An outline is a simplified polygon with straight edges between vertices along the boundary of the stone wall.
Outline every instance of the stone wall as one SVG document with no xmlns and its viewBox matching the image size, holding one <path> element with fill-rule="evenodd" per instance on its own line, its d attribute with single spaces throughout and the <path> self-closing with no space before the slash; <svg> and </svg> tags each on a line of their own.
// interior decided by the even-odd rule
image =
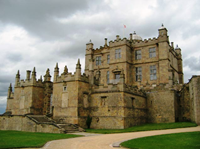
<svg viewBox="0 0 200 149">
<path fill-rule="evenodd" d="M 154 89 L 148 92 L 147 95 L 147 104 L 148 112 L 147 110 L 148 116 L 148 123 L 164 123 L 175 122 L 175 105 L 176 95 L 176 91 L 174 90 L 164 89 L 165 88 L 161 89 Z"/>
<path fill-rule="evenodd" d="M 190 95 L 189 88 L 189 84 L 185 84 L 179 94 L 179 97 L 177 101 L 177 109 L 178 117 L 177 121 L 191 121 L 191 116 L 189 115 L 191 115 L 190 111 L 191 113 L 191 107 L 192 109 L 191 104 Z"/>
<path fill-rule="evenodd" d="M 61 129 L 55 126 L 56 125 L 46 124 L 38 124 L 35 122 L 29 119 L 28 117 L 24 116 L 14 115 L 16 116 L 0 116 L 0 130 L 15 130 L 19 131 L 36 132 L 53 133 L 62 133 Z"/>
<path fill-rule="evenodd" d="M 200 124 L 200 76 L 192 76 L 192 78 L 191 78 L 189 83 L 190 99 L 190 113 L 191 121 L 197 123 L 199 126 Z"/>
<path fill-rule="evenodd" d="M 134 95 L 129 93 L 125 93 L 124 96 L 124 116 L 125 118 L 124 123 L 124 127 L 127 128 L 132 126 L 144 124 L 146 123 L 147 115 L 147 104 L 146 106 L 147 99 L 145 97 L 139 96 Z"/>
<path fill-rule="evenodd" d="M 116 93 L 96 93 L 91 95 L 90 106 L 90 115 L 92 118 L 91 128 L 100 129 L 123 129 L 124 127 L 124 110 L 123 93 L 119 92 L 114 92 Z"/>
</svg>

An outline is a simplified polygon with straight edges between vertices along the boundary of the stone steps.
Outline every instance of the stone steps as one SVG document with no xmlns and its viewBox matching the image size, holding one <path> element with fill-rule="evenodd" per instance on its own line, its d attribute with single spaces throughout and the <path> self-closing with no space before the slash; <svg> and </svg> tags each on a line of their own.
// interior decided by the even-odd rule
<svg viewBox="0 0 200 149">
<path fill-rule="evenodd" d="M 62 132 L 65 133 L 80 132 L 84 132 L 85 130 L 77 125 L 76 124 L 62 123 L 63 124 L 55 123 L 57 122 L 52 119 L 44 115 L 26 115 L 27 117 L 38 124 L 48 124 L 53 125 L 61 129 Z"/>
</svg>

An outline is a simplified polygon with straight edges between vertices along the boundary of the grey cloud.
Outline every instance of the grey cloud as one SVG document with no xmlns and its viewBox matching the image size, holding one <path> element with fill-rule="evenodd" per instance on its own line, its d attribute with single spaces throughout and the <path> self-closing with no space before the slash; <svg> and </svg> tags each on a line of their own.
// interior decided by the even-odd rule
<svg viewBox="0 0 200 149">
<path fill-rule="evenodd" d="M 7 60 L 11 61 L 9 62 L 14 62 L 14 63 L 22 61 L 23 59 L 22 55 L 19 53 L 10 53 L 8 54 L 7 55 Z"/>
<path fill-rule="evenodd" d="M 59 36 L 63 36 L 66 34 L 65 29 L 67 26 L 60 24 L 53 19 L 57 17 L 59 17 L 57 18 L 63 17 L 67 18 L 68 17 L 72 14 L 78 11 L 80 11 L 88 8 L 88 0 L 83 0 L 79 1 L 69 0 L 65 1 L 61 0 L 56 1 L 52 0 L 44 0 L 40 1 L 38 0 L 32 1 L 28 1 L 24 0 L 18 1 L 6 0 L 8 1 L 0 1 L 0 19 L 3 23 L 4 22 L 12 24 L 15 24 L 24 28 L 32 34 L 37 36 L 42 37 L 45 39 L 53 39 L 61 37 Z"/>
<path fill-rule="evenodd" d="M 198 58 L 194 57 L 190 57 L 184 60 L 184 67 L 188 66 L 190 69 L 190 70 L 195 71 L 200 71 L 200 57 Z"/>
</svg>

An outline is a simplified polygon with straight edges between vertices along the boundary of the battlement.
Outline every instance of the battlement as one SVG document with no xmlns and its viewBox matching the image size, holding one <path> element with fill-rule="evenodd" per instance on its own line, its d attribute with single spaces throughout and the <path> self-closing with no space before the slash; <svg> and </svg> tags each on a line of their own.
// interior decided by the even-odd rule
<svg viewBox="0 0 200 149">
<path fill-rule="evenodd" d="M 64 81 L 67 82 L 78 80 L 79 81 L 85 82 L 89 82 L 89 77 L 85 75 L 87 74 L 83 73 L 83 75 L 81 75 L 81 66 L 79 58 L 78 61 L 76 65 L 76 71 L 73 73 L 75 74 L 73 74 L 69 72 L 68 73 L 68 69 L 66 65 L 64 68 L 64 71 L 60 76 L 59 73 L 58 63 L 57 63 L 55 68 L 54 71 L 54 83 L 59 83 Z"/>
<path fill-rule="evenodd" d="M 124 45 L 131 46 L 130 42 L 131 41 L 126 38 L 122 38 L 124 39 L 119 38 L 118 34 L 116 37 L 118 38 L 113 41 L 111 41 L 113 40 L 109 41 L 109 47 L 120 46 L 126 44 Z"/>
<path fill-rule="evenodd" d="M 20 80 L 20 75 L 18 70 L 15 81 L 15 87 L 19 87 L 34 86 L 41 87 L 45 86 L 43 84 L 42 76 L 41 75 L 40 79 L 37 80 L 36 77 L 36 73 L 35 68 L 34 66 L 32 73 L 32 75 L 30 70 L 27 70 L 26 78 L 25 80 L 23 79 Z M 31 78 L 30 76 L 31 74 Z"/>
</svg>

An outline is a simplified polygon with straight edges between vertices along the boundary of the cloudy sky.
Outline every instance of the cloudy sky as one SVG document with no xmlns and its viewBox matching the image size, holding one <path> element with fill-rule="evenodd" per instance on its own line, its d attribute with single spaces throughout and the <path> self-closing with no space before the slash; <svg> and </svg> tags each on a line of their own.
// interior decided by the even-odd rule
<svg viewBox="0 0 200 149">
<path fill-rule="evenodd" d="M 130 33 L 134 31 L 144 39 L 152 38 L 158 36 L 158 30 L 162 23 L 168 29 L 169 39 L 179 46 L 182 50 L 184 70 L 184 79 L 186 83 L 193 74 L 200 74 L 200 55 L 199 51 L 200 27 L 200 0 L 194 0 L 122 0 L 48 0 L 0 0 L 0 113 L 4 113 L 6 106 L 6 99 L 9 83 L 14 84 L 15 76 L 20 69 L 21 79 L 25 79 L 26 70 L 31 70 L 36 66 L 37 78 L 45 74 L 46 69 L 49 68 L 52 76 L 56 62 L 59 62 L 60 71 L 63 71 L 64 65 L 68 66 L 69 71 L 74 72 L 77 59 L 81 58 L 82 70 L 84 67 L 85 44 L 91 39 L 96 49 L 104 43 L 104 38 L 108 38 L 108 41 L 116 39 L 116 35 L 124 36 L 128 38 Z M 123 25 L 127 25 L 125 31 Z"/>
</svg>

